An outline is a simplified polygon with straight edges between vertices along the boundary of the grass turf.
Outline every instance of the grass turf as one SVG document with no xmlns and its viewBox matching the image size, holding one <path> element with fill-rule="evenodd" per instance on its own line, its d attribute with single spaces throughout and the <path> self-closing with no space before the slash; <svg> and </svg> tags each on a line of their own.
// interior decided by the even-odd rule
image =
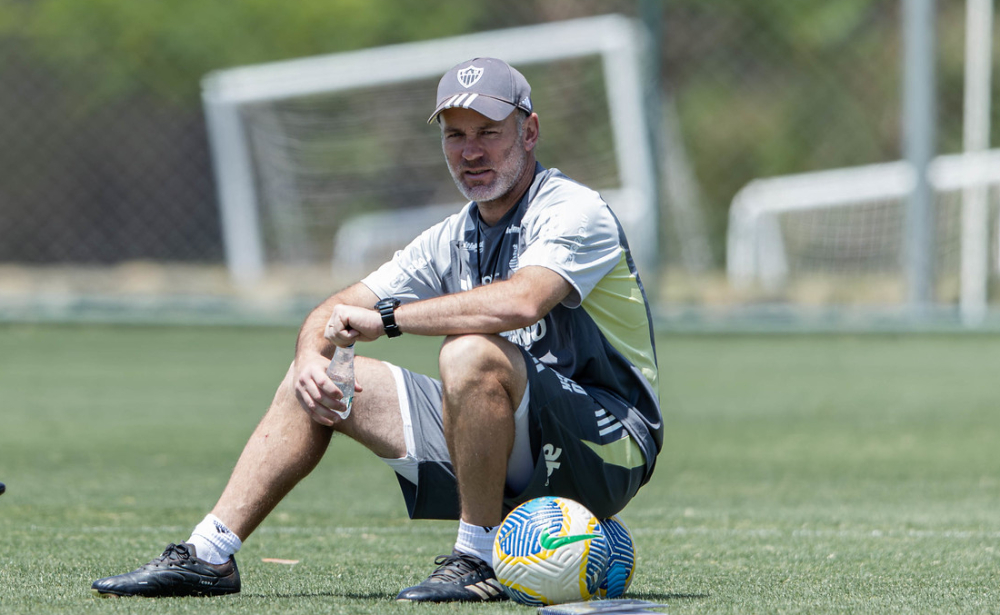
<svg viewBox="0 0 1000 615">
<path fill-rule="evenodd" d="M 1000 601 L 1000 430 L 995 375 L 1000 338 L 989 336 L 819 336 L 662 336 L 658 344 L 667 433 L 657 473 L 622 515 L 634 532 L 640 564 L 628 597 L 667 602 L 667 613 L 828 612 L 997 612 Z M 521 613 L 534 611 L 511 603 L 480 605 L 406 605 L 392 601 L 398 589 L 426 577 L 434 555 L 448 551 L 455 535 L 452 522 L 408 522 L 393 475 L 351 441 L 339 437 L 318 469 L 285 500 L 239 553 L 244 593 L 218 599 L 98 600 L 89 593 L 92 579 L 129 570 L 157 555 L 166 543 L 184 539 L 213 503 L 290 359 L 295 332 L 287 329 L 5 326 L 0 331 L 0 478 L 9 488 L 0 499 L 0 613 L 200 612 L 225 613 Z M 436 341 L 406 336 L 359 350 L 433 373 Z M 263 562 L 263 558 L 299 560 L 294 566 Z"/>
</svg>

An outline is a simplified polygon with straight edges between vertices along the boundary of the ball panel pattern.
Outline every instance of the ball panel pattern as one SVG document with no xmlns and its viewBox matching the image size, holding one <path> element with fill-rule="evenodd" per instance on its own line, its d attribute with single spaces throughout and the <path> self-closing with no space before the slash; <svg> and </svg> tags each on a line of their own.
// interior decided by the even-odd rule
<svg viewBox="0 0 1000 615">
<path fill-rule="evenodd" d="M 600 598 L 607 599 L 621 598 L 625 593 L 631 584 L 635 569 L 635 553 L 634 542 L 630 531 L 620 516 L 616 515 L 601 522 L 610 550 L 610 555 L 606 575 L 599 588 Z"/>
</svg>

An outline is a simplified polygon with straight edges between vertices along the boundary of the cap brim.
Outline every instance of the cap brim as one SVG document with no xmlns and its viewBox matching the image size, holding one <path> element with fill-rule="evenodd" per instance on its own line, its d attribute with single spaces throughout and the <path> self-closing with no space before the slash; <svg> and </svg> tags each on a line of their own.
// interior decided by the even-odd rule
<svg viewBox="0 0 1000 615">
<path fill-rule="evenodd" d="M 427 123 L 433 123 L 442 111 L 452 108 L 461 108 L 470 109 L 477 112 L 494 121 L 501 121 L 509 116 L 514 110 L 516 106 L 504 101 L 484 95 L 476 95 L 469 101 L 469 97 L 451 97 L 440 103 L 428 119 Z"/>
</svg>

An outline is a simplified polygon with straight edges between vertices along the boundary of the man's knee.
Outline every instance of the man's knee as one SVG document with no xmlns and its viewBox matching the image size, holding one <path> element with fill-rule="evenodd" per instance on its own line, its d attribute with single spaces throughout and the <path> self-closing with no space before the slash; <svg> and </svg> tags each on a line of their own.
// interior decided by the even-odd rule
<svg viewBox="0 0 1000 615">
<path fill-rule="evenodd" d="M 519 348 L 498 335 L 475 334 L 448 336 L 441 348 L 439 359 L 439 368 L 446 393 L 458 391 L 467 386 L 483 389 L 492 383 L 501 385 L 511 398 L 520 398 L 526 381 L 524 360 Z"/>
<path fill-rule="evenodd" d="M 439 367 L 442 379 L 446 381 L 464 377 L 478 378 L 492 371 L 503 371 L 510 362 L 502 346 L 509 343 L 498 336 L 478 334 L 449 335 L 443 343 L 439 356 Z"/>
</svg>

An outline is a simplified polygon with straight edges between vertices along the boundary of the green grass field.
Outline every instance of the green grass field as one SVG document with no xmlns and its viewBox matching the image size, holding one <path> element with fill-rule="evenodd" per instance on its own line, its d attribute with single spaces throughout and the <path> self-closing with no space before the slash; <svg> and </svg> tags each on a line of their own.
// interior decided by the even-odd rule
<svg viewBox="0 0 1000 615">
<path fill-rule="evenodd" d="M 992 336 L 668 336 L 658 339 L 667 435 L 656 475 L 622 514 L 634 533 L 640 562 L 629 597 L 667 602 L 666 613 L 864 612 L 893 613 L 1000 613 L 1000 387 L 996 386 L 1000 338 Z M 448 551 L 454 538 L 453 523 L 407 521 L 395 480 L 386 468 L 345 438 L 336 439 L 320 467 L 285 500 L 239 553 L 244 591 L 238 596 L 212 599 L 100 600 L 88 589 L 94 578 L 129 570 L 159 554 L 166 543 L 184 539 L 213 504 L 292 355 L 292 329 L 0 326 L 0 479 L 9 489 L 0 499 L 0 613 L 531 613 L 535 610 L 509 603 L 482 605 L 404 605 L 392 601 L 398 590 L 427 576 L 434 555 Z M 364 347 L 362 353 L 433 371 L 436 341 L 405 337 Z M 295 566 L 263 562 L 262 557 L 300 560 Z"/>
</svg>

